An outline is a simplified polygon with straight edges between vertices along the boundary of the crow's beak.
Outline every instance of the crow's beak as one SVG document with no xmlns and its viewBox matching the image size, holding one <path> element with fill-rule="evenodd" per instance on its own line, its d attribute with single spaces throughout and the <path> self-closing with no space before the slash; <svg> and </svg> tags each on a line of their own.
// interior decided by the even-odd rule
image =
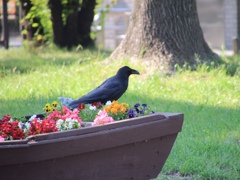
<svg viewBox="0 0 240 180">
<path fill-rule="evenodd" d="M 141 74 L 136 70 L 132 69 L 131 73 L 134 74 Z"/>
</svg>

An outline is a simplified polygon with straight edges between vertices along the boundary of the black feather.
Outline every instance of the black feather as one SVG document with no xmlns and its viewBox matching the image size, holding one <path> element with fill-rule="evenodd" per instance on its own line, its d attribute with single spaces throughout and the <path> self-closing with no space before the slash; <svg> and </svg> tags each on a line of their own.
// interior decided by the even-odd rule
<svg viewBox="0 0 240 180">
<path fill-rule="evenodd" d="M 100 102 L 104 104 L 108 101 L 118 100 L 124 93 L 127 90 L 129 77 L 132 74 L 141 74 L 136 70 L 132 69 L 127 66 L 123 66 L 125 67 L 120 68 L 115 76 L 111 77 L 106 80 L 99 86 L 95 89 L 80 98 L 73 101 L 69 104 L 69 107 L 73 108 L 77 108 L 79 104 L 84 103 L 82 104 L 87 104 L 96 102 Z"/>
</svg>

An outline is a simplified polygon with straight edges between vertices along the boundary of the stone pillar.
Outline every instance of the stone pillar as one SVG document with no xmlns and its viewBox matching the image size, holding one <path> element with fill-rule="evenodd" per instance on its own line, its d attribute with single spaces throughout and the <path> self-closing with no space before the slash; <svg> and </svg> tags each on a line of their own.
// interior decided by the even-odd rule
<svg viewBox="0 0 240 180">
<path fill-rule="evenodd" d="M 237 0 L 225 0 L 225 49 L 229 50 L 233 50 L 233 39 L 237 37 Z"/>
</svg>

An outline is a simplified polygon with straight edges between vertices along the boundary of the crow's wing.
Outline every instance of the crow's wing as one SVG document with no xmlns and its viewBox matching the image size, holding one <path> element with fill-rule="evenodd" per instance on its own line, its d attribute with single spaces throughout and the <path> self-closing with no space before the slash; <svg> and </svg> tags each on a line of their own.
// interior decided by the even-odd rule
<svg viewBox="0 0 240 180">
<path fill-rule="evenodd" d="M 125 92 L 127 88 L 128 82 L 127 80 L 120 79 L 116 77 L 111 77 L 105 81 L 98 87 L 90 92 L 84 96 L 76 100 L 69 104 L 70 107 L 75 108 L 81 103 L 88 104 L 86 103 L 100 102 L 104 103 L 109 100 L 112 101 L 112 100 L 116 100 Z"/>
</svg>

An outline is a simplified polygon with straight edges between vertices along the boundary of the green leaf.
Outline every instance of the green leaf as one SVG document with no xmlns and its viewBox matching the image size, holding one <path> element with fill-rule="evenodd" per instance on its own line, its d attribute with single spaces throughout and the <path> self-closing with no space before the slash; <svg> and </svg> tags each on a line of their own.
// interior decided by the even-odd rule
<svg viewBox="0 0 240 180">
<path fill-rule="evenodd" d="M 33 22 L 32 27 L 38 27 L 38 23 L 34 23 Z"/>
<path fill-rule="evenodd" d="M 23 30 L 22 30 L 21 34 L 24 35 L 28 34 L 27 33 L 27 30 L 25 29 Z"/>
<path fill-rule="evenodd" d="M 29 13 L 25 16 L 25 19 L 30 19 L 32 15 L 33 14 Z"/>
<path fill-rule="evenodd" d="M 34 11 L 38 8 L 36 6 L 32 6 L 30 10 Z"/>
</svg>

